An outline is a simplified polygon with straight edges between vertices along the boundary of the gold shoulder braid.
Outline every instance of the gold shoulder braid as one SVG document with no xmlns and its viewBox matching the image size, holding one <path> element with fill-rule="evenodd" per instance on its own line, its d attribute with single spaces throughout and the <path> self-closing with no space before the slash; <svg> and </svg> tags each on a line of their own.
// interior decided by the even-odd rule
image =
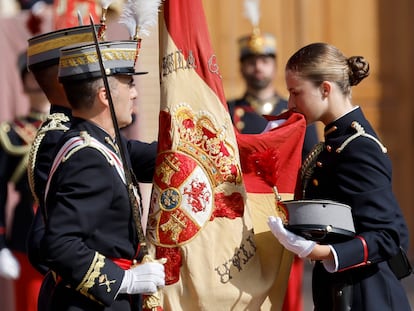
<svg viewBox="0 0 414 311">
<path fill-rule="evenodd" d="M 35 200 L 36 204 L 39 204 L 39 199 L 35 192 L 35 188 L 34 171 L 36 164 L 37 154 L 41 143 L 44 137 L 48 131 L 57 130 L 62 131 L 66 131 L 70 128 L 63 124 L 65 122 L 69 122 L 69 117 L 62 113 L 55 113 L 48 116 L 46 122 L 40 127 L 30 148 L 28 155 L 28 160 L 27 171 L 30 189 Z"/>
<path fill-rule="evenodd" d="M 28 154 L 32 142 L 35 136 L 37 131 L 37 127 L 33 124 L 23 119 L 19 119 L 19 120 L 11 123 L 7 122 L 3 122 L 0 126 L 0 142 L 4 150 L 9 154 L 15 156 L 21 156 L 22 158 L 10 179 L 11 182 L 16 183 L 19 181 L 25 171 L 27 166 Z M 13 144 L 10 140 L 9 133 L 13 129 L 16 133 L 25 143 L 21 145 L 17 145 Z M 19 124 L 15 123 L 15 122 L 19 122 Z"/>
<path fill-rule="evenodd" d="M 301 171 L 302 191 L 302 198 L 305 198 L 305 193 L 307 185 L 314 171 L 315 166 L 318 155 L 322 152 L 325 147 L 325 142 L 318 142 L 312 149 L 307 156 L 303 163 L 301 167 Z"/>
<path fill-rule="evenodd" d="M 10 141 L 9 132 L 11 131 L 12 127 L 16 130 L 16 128 L 12 126 L 12 124 L 8 122 L 4 122 L 0 124 L 0 142 L 4 150 L 9 154 L 16 156 L 22 156 L 27 152 L 28 152 L 30 148 L 30 144 L 25 138 L 27 137 L 22 137 L 22 139 L 27 143 L 24 145 L 15 145 Z M 21 135 L 18 132 L 19 136 Z"/>
<path fill-rule="evenodd" d="M 302 197 L 304 198 L 307 185 L 313 173 L 318 155 L 321 153 L 325 146 L 325 142 L 320 142 L 315 145 L 306 158 L 303 163 L 301 169 L 302 191 Z M 387 149 L 377 138 L 370 134 L 366 133 L 364 129 L 357 121 L 353 121 L 351 125 L 352 128 L 355 129 L 356 133 L 350 136 L 342 143 L 340 147 L 336 149 L 336 153 L 342 152 L 347 145 L 352 141 L 357 138 L 361 136 L 368 138 L 372 140 L 378 144 L 384 154 L 387 152 Z M 333 131 L 338 128 L 334 127 L 330 130 Z M 325 137 L 326 135 L 329 133 L 325 133 Z"/>
<path fill-rule="evenodd" d="M 366 133 L 364 129 L 357 121 L 353 121 L 351 125 L 351 127 L 355 129 L 356 133 L 346 139 L 338 149 L 336 149 L 336 152 L 339 153 L 353 140 L 358 137 L 362 136 L 371 139 L 378 144 L 381 149 L 383 153 L 387 153 L 387 149 L 377 138 L 370 134 Z"/>
</svg>

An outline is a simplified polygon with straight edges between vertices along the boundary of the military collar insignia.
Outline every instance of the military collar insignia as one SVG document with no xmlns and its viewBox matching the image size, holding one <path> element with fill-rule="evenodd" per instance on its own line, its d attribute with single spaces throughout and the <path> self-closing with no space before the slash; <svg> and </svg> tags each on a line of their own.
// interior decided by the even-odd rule
<svg viewBox="0 0 414 311">
<path fill-rule="evenodd" d="M 278 101 L 278 96 L 275 94 L 269 98 L 264 99 L 260 99 L 252 95 L 248 94 L 246 94 L 245 98 L 247 99 L 246 100 L 255 111 L 260 115 L 267 115 L 271 114 L 275 107 Z"/>
</svg>

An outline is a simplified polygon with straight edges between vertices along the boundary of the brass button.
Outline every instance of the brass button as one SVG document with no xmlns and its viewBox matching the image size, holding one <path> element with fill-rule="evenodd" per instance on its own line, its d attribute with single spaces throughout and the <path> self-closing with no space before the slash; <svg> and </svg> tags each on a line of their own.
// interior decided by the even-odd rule
<svg viewBox="0 0 414 311">
<path fill-rule="evenodd" d="M 237 108 L 234 113 L 236 116 L 241 117 L 245 114 L 245 113 L 244 109 L 240 108 Z"/>
<path fill-rule="evenodd" d="M 236 125 L 237 129 L 241 131 L 243 128 L 244 130 L 245 124 L 243 121 L 240 121 L 236 123 Z"/>
<path fill-rule="evenodd" d="M 313 179 L 312 184 L 313 182 L 313 185 L 317 187 L 319 184 L 318 180 L 317 179 Z"/>
<path fill-rule="evenodd" d="M 323 166 L 322 162 L 318 161 L 317 160 L 316 164 L 318 167 L 322 167 Z"/>
<path fill-rule="evenodd" d="M 328 152 L 331 152 L 332 151 L 332 147 L 329 145 L 327 145 L 326 148 Z"/>
</svg>

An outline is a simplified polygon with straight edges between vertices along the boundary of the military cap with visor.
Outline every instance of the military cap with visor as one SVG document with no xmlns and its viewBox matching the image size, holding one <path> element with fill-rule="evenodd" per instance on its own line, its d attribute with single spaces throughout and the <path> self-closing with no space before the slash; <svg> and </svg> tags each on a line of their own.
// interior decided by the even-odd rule
<svg viewBox="0 0 414 311">
<path fill-rule="evenodd" d="M 90 25 L 80 26 L 62 29 L 38 35 L 28 39 L 27 60 L 29 70 L 33 70 L 40 69 L 59 64 L 60 50 L 61 48 L 69 45 L 84 43 L 90 43 L 94 41 Z M 102 25 L 98 24 L 94 26 L 98 30 Z"/>
<path fill-rule="evenodd" d="M 96 46 L 93 42 L 92 44 L 79 44 L 65 47 L 61 49 L 61 53 L 59 65 L 59 72 L 58 76 L 60 82 L 79 80 L 101 77 L 101 70 Z M 139 72 L 135 71 L 135 65 L 138 55 L 137 42 L 133 40 L 122 40 L 120 41 L 108 41 L 99 43 L 99 47 L 106 76 L 123 75 L 138 75 L 145 74 L 148 72 Z"/>
</svg>

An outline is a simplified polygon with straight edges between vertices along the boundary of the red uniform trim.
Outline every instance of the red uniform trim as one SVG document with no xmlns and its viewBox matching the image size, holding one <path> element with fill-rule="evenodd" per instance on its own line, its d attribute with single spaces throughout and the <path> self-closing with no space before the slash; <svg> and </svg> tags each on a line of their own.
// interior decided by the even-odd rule
<svg viewBox="0 0 414 311">
<path fill-rule="evenodd" d="M 127 270 L 131 268 L 135 262 L 133 260 L 120 258 L 111 258 L 112 261 L 117 265 L 124 270 Z"/>
<path fill-rule="evenodd" d="M 365 240 L 362 236 L 356 236 L 356 238 L 358 238 L 362 243 L 364 251 L 364 257 L 363 262 L 366 263 L 368 262 L 368 249 L 367 244 Z"/>
<path fill-rule="evenodd" d="M 338 272 L 340 272 L 353 268 L 364 266 L 368 264 L 368 247 L 365 239 L 361 236 L 355 236 L 355 238 L 357 238 L 361 241 L 363 248 L 364 255 L 363 258 L 363 262 L 360 263 L 349 267 L 347 267 L 343 269 L 338 270 Z"/>
</svg>

